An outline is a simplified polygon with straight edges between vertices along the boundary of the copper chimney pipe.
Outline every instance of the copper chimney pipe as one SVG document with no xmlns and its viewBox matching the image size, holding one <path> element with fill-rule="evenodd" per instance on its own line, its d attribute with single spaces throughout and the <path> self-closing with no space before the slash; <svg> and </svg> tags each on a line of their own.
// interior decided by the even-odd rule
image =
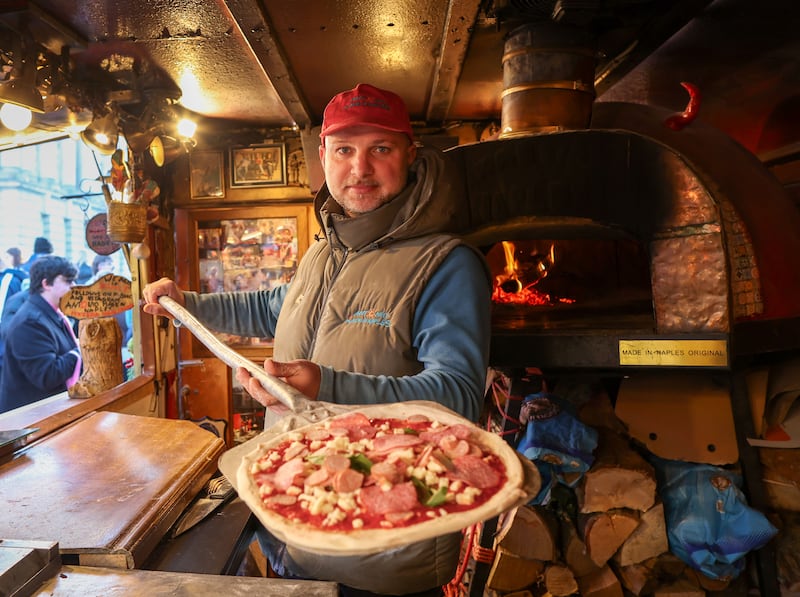
<svg viewBox="0 0 800 597">
<path fill-rule="evenodd" d="M 595 96 L 594 82 L 596 63 L 596 39 L 586 30 L 549 21 L 523 24 L 509 33 L 504 46 L 503 65 L 503 84 L 500 139 L 537 133 L 589 128 L 592 106 Z"/>
</svg>

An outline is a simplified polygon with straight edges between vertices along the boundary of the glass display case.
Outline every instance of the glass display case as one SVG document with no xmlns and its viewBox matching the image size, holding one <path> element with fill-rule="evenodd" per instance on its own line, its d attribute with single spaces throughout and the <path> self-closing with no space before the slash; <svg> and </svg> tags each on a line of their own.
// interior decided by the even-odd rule
<svg viewBox="0 0 800 597">
<path fill-rule="evenodd" d="M 291 279 L 309 242 L 309 216 L 311 209 L 309 204 L 187 209 L 175 209 L 176 248 L 176 281 L 181 288 L 207 293 L 244 291 L 270 289 Z M 246 441 L 263 431 L 264 409 L 240 387 L 231 371 L 187 330 L 179 328 L 178 337 L 180 361 L 178 366 L 181 392 L 187 401 L 186 408 L 194 419 L 205 417 L 228 422 L 227 440 L 230 446 Z M 252 338 L 215 333 L 219 339 L 247 358 L 258 364 L 273 353 L 271 338 Z"/>
<path fill-rule="evenodd" d="M 307 244 L 308 232 L 307 208 L 303 206 L 280 206 L 244 208 L 215 208 L 192 210 L 176 210 L 176 229 L 179 237 L 188 240 L 184 261 L 189 266 L 178 272 L 178 283 L 183 287 L 205 293 L 267 290 L 291 280 Z M 218 338 L 244 355 L 253 358 L 263 358 L 271 354 L 271 338 L 253 338 L 216 333 Z M 194 339 L 190 357 L 207 356 L 211 353 Z"/>
</svg>

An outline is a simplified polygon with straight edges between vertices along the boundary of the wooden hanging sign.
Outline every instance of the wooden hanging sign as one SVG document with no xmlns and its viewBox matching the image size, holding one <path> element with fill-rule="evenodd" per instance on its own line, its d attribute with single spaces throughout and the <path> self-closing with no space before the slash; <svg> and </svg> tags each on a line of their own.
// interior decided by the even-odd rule
<svg viewBox="0 0 800 597">
<path fill-rule="evenodd" d="M 88 286 L 75 286 L 61 298 L 60 307 L 65 314 L 76 319 L 83 319 L 112 316 L 132 308 L 133 304 L 130 280 L 118 275 L 107 274 Z"/>
<path fill-rule="evenodd" d="M 85 233 L 87 244 L 94 252 L 100 255 L 110 255 L 120 249 L 121 244 L 115 241 L 110 238 L 107 229 L 107 213 L 100 213 L 91 218 L 86 224 Z"/>
</svg>

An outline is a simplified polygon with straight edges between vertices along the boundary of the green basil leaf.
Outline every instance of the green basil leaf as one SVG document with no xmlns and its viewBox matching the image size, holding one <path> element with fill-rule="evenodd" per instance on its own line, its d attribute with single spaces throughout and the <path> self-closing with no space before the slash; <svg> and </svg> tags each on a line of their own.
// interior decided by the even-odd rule
<svg viewBox="0 0 800 597">
<path fill-rule="evenodd" d="M 424 482 L 417 478 L 412 476 L 411 479 L 412 484 L 414 485 L 417 491 L 419 501 L 424 504 L 431 498 L 432 492 L 430 488 Z"/>
<path fill-rule="evenodd" d="M 372 461 L 362 453 L 358 453 L 350 456 L 349 458 L 350 462 L 350 468 L 367 475 L 370 474 L 372 465 L 373 465 Z"/>
<path fill-rule="evenodd" d="M 424 503 L 426 506 L 433 507 L 440 506 L 445 502 L 447 493 L 447 487 L 441 487 L 427 499 Z"/>
</svg>

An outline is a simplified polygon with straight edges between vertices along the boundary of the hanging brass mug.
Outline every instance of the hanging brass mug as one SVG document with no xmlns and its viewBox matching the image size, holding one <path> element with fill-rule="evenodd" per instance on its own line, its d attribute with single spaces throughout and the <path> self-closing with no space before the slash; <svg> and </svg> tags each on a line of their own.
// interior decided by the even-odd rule
<svg viewBox="0 0 800 597">
<path fill-rule="evenodd" d="M 110 239 L 117 242 L 134 243 L 139 243 L 143 241 L 145 236 L 147 227 L 146 206 L 138 203 L 124 203 L 120 201 L 112 201 L 108 203 L 107 226 L 107 231 Z"/>
</svg>

